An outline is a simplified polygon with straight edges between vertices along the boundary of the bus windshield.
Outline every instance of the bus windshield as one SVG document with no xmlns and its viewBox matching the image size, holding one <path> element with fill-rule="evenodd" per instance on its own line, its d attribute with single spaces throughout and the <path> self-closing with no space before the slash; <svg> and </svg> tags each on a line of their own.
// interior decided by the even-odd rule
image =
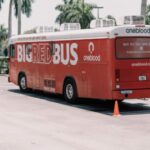
<svg viewBox="0 0 150 150">
<path fill-rule="evenodd" d="M 116 41 L 116 57 L 119 59 L 135 59 L 150 58 L 150 38 L 146 37 L 147 38 L 137 37 L 132 37 L 126 38 L 126 37 L 124 38 L 117 38 Z"/>
</svg>

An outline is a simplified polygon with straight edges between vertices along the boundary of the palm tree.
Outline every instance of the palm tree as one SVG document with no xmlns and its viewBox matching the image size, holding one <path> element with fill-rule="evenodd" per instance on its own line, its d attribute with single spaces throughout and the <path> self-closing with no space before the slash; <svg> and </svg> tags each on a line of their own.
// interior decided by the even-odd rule
<svg viewBox="0 0 150 150">
<path fill-rule="evenodd" d="M 146 13 L 145 20 L 146 24 L 150 25 L 150 6 L 149 4 L 146 8 Z"/>
<path fill-rule="evenodd" d="M 3 49 L 3 47 L 6 40 L 8 36 L 8 30 L 3 26 L 5 25 L 0 25 L 0 53 Z"/>
<path fill-rule="evenodd" d="M 117 25 L 115 17 L 114 17 L 111 15 L 107 15 L 106 18 L 114 20 L 115 24 L 116 25 Z"/>
<path fill-rule="evenodd" d="M 84 3 L 84 6 L 83 4 L 83 0 L 63 0 L 64 4 L 62 5 L 57 5 L 55 9 L 59 11 L 60 11 L 60 13 L 56 19 L 56 22 L 60 24 L 67 22 L 68 23 L 72 23 L 76 22 L 81 24 L 81 28 L 86 29 L 84 28 L 88 28 L 91 21 L 92 20 L 95 18 L 92 13 L 92 11 L 95 6 L 95 5 L 87 3 Z"/>
<path fill-rule="evenodd" d="M 142 0 L 141 5 L 141 15 L 144 16 L 145 16 L 146 7 L 147 5 L 147 0 Z"/>
<path fill-rule="evenodd" d="M 8 25 L 8 32 L 9 30 L 8 36 L 11 37 L 12 33 L 12 8 L 14 5 L 15 12 L 15 16 L 18 17 L 18 34 L 22 33 L 21 32 L 21 12 L 27 16 L 28 17 L 30 17 L 32 9 L 32 6 L 31 6 L 34 1 L 35 0 L 10 0 L 9 5 L 9 10 Z"/>
<path fill-rule="evenodd" d="M 73 5 L 73 0 L 63 0 L 63 2 L 64 4 L 57 5 L 55 8 L 56 10 L 60 11 L 60 13 L 56 19 L 56 22 L 60 24 L 64 23 L 68 12 L 67 12 L 70 8 L 71 10 L 71 5 Z"/>
<path fill-rule="evenodd" d="M 5 25 L 0 25 L 0 43 L 2 40 L 6 40 L 8 35 L 7 29 L 3 26 Z"/>
</svg>

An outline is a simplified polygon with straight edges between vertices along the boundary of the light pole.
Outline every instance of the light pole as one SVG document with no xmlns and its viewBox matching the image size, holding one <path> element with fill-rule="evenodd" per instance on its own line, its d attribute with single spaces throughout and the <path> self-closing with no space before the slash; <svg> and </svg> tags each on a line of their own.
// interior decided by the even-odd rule
<svg viewBox="0 0 150 150">
<path fill-rule="evenodd" d="M 99 6 L 97 6 L 93 8 L 97 9 L 97 19 L 101 18 L 100 17 L 99 12 L 100 14 L 100 9 L 101 9 L 105 8 L 101 6 L 102 7 Z"/>
</svg>

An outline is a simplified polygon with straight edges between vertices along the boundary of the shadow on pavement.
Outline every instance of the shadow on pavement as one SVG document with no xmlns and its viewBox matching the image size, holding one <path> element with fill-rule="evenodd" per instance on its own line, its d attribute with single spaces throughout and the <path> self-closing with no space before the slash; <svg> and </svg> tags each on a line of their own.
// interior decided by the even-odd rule
<svg viewBox="0 0 150 150">
<path fill-rule="evenodd" d="M 10 92 L 17 93 L 28 96 L 48 101 L 65 105 L 72 107 L 73 107 L 89 111 L 100 113 L 108 115 L 112 115 L 114 106 L 114 102 L 112 101 L 99 100 L 91 99 L 79 99 L 77 104 L 69 104 L 63 99 L 62 95 L 57 95 L 41 92 L 43 91 L 31 91 L 27 93 L 21 93 L 19 89 L 12 89 L 8 91 Z M 150 105 L 147 105 L 145 102 L 144 104 L 145 100 L 144 99 L 142 104 L 141 101 L 136 103 L 132 103 L 128 101 L 124 101 L 119 103 L 119 106 L 121 115 L 125 115 L 150 114 Z M 134 102 L 134 101 L 135 100 L 131 101 Z"/>
</svg>

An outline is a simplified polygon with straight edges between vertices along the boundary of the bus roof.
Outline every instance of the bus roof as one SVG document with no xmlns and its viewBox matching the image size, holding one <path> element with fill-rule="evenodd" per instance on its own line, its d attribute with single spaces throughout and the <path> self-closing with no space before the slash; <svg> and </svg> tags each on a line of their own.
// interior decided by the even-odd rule
<svg viewBox="0 0 150 150">
<path fill-rule="evenodd" d="M 52 41 L 56 41 L 73 40 L 81 40 L 90 39 L 109 38 L 114 38 L 117 36 L 121 37 L 126 36 L 149 36 L 150 38 L 150 26 L 145 26 L 126 25 L 122 26 L 118 26 L 101 28 L 91 29 L 77 30 L 73 31 L 57 32 L 37 34 L 27 34 L 14 36 L 9 39 L 9 44 L 19 43 L 28 42 Z"/>
</svg>

